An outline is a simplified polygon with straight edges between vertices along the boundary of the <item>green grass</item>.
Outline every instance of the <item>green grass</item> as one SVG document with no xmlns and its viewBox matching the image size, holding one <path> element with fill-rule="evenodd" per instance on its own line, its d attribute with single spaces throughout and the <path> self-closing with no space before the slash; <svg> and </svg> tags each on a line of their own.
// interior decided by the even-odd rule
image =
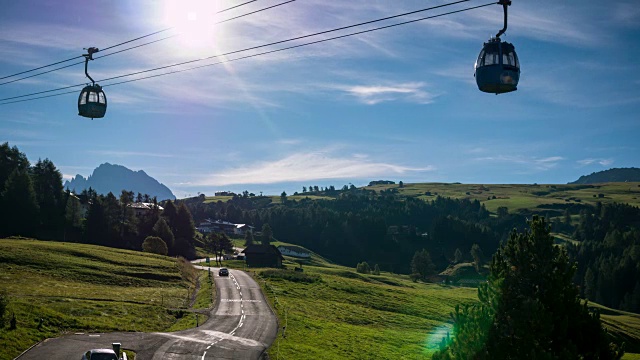
<svg viewBox="0 0 640 360">
<path fill-rule="evenodd" d="M 488 210 L 495 213 L 498 207 L 506 206 L 510 212 L 540 210 L 552 210 L 554 205 L 563 204 L 573 204 L 580 203 L 594 205 L 599 201 L 603 203 L 610 203 L 614 202 L 627 203 L 634 206 L 640 206 L 640 182 L 630 183 L 609 183 L 589 185 L 559 185 L 543 184 L 537 185 L 515 184 L 489 184 L 427 183 L 405 184 L 402 189 L 397 185 L 378 185 L 364 188 L 378 191 L 393 188 L 397 189 L 400 195 L 418 197 L 424 200 L 433 200 L 437 195 L 454 198 L 465 198 L 482 202 Z M 430 192 L 430 197 L 424 194 Z M 603 197 L 599 197 L 601 193 Z"/>
<path fill-rule="evenodd" d="M 280 334 L 269 351 L 272 358 L 299 359 L 343 359 L 347 358 L 376 359 L 422 359 L 431 354 L 447 331 L 449 316 L 455 304 L 472 303 L 476 298 L 476 290 L 412 282 L 405 276 L 384 273 L 380 276 L 357 274 L 352 269 L 336 266 L 305 266 L 303 274 L 287 270 L 256 270 L 263 280 L 259 281 L 277 312 L 282 325 L 286 325 L 286 339 Z"/>
<path fill-rule="evenodd" d="M 252 269 L 280 320 L 281 326 L 286 325 L 286 338 L 280 333 L 269 351 L 271 358 L 296 359 L 342 359 L 346 358 L 365 359 L 428 359 L 441 340 L 451 328 L 450 315 L 456 304 L 467 304 L 477 301 L 477 289 L 432 284 L 414 283 L 407 276 L 387 273 L 377 276 L 356 273 L 353 269 L 322 262 L 320 266 L 305 265 L 303 274 L 292 271 L 293 263 L 287 261 L 288 270 Z M 627 351 L 640 352 L 640 315 L 617 311 L 593 304 L 600 309 L 603 323 L 616 338 L 627 342 Z M 453 275 L 472 268 L 472 264 L 462 264 L 458 267 L 450 269 Z M 638 359 L 637 355 L 630 353 L 624 359 Z"/>
<path fill-rule="evenodd" d="M 181 271 L 182 266 L 173 258 L 146 253 L 81 244 L 52 242 L 22 239 L 0 239 L 0 291 L 5 290 L 9 294 L 10 302 L 7 313 L 16 315 L 18 329 L 10 330 L 6 327 L 0 331 L 0 358 L 13 358 L 33 344 L 47 337 L 55 337 L 66 332 L 135 331 L 162 331 L 168 329 L 186 329 L 192 324 L 184 322 L 175 309 L 185 309 L 188 304 L 188 293 L 194 292 L 194 281 Z M 199 305 L 205 303 L 200 299 Z"/>
</svg>

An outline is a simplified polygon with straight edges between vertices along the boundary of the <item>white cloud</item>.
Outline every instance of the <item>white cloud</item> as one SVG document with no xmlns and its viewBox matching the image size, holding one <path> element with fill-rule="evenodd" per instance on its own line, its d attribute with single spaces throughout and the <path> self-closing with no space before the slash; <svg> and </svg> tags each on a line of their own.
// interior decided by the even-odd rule
<svg viewBox="0 0 640 360">
<path fill-rule="evenodd" d="M 613 163 L 613 159 L 602 159 L 588 158 L 586 159 L 582 159 L 577 161 L 578 165 L 585 166 L 590 165 L 596 163 L 602 166 L 608 166 L 612 164 Z"/>
<path fill-rule="evenodd" d="M 215 186 L 239 184 L 261 184 L 328 179 L 338 179 L 361 178 L 394 174 L 403 174 L 411 172 L 422 172 L 435 170 L 432 166 L 416 168 L 381 162 L 375 162 L 360 154 L 350 157 L 340 157 L 325 151 L 299 153 L 287 156 L 279 160 L 268 162 L 260 162 L 249 166 L 226 170 L 219 173 L 210 175 L 199 181 L 182 185 L 197 186 Z"/>
<path fill-rule="evenodd" d="M 409 102 L 421 104 L 429 104 L 433 102 L 436 95 L 425 90 L 426 83 L 421 82 L 416 82 L 412 83 L 401 83 L 385 85 L 377 85 L 335 86 L 360 100 L 359 101 L 368 105 L 374 105 L 382 102 L 399 100 Z"/>
<path fill-rule="evenodd" d="M 556 167 L 560 161 L 564 160 L 564 158 L 560 156 L 554 156 L 542 158 L 533 157 L 518 155 L 498 155 L 496 156 L 492 156 L 477 158 L 474 160 L 481 161 L 503 163 L 510 163 L 522 165 L 531 170 L 545 171 Z"/>
</svg>

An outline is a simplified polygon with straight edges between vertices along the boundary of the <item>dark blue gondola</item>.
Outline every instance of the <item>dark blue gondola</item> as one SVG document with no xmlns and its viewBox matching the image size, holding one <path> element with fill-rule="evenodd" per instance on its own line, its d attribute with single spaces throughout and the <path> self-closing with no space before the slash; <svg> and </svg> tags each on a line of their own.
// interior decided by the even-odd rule
<svg viewBox="0 0 640 360">
<path fill-rule="evenodd" d="M 107 109 L 107 100 L 106 95 L 102 89 L 89 75 L 87 69 L 89 60 L 93 60 L 92 54 L 99 51 L 95 46 L 88 49 L 88 54 L 82 54 L 85 58 L 85 74 L 91 81 L 93 85 L 86 85 L 81 92 L 78 99 L 78 115 L 89 118 L 103 118 Z"/>
<path fill-rule="evenodd" d="M 520 64 L 514 46 L 510 43 L 501 41 L 500 36 L 503 35 L 507 28 L 507 7 L 511 4 L 511 0 L 500 0 L 498 3 L 503 5 L 504 13 L 504 28 L 500 30 L 496 36 L 485 43 L 481 51 L 475 64 L 475 76 L 477 85 L 480 91 L 498 94 L 510 92 L 517 90 L 520 74 Z"/>
</svg>

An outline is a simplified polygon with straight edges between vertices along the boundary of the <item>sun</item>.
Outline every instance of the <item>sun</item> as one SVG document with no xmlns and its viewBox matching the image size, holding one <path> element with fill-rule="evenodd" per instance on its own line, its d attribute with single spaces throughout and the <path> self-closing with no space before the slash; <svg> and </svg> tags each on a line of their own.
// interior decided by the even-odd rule
<svg viewBox="0 0 640 360">
<path fill-rule="evenodd" d="M 202 56 L 209 55 L 214 52 L 217 44 L 217 38 L 216 23 L 220 20 L 218 16 L 220 1 L 206 0 L 188 0 L 174 1 L 168 0 L 163 3 L 164 24 L 178 34 L 176 42 L 180 46 L 180 51 L 187 55 L 192 55 Z"/>
</svg>

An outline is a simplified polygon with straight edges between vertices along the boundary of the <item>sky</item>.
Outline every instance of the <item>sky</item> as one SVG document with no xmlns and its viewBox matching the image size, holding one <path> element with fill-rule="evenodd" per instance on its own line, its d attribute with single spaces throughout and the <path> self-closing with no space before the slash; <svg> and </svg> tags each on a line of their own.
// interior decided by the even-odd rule
<svg viewBox="0 0 640 360">
<path fill-rule="evenodd" d="M 475 0 L 358 27 L 245 51 L 240 50 L 444 4 L 452 1 L 353 0 L 347 1 L 298 0 L 236 19 L 232 18 L 285 2 L 280 0 L 162 1 L 95 1 L 0 0 L 0 78 L 81 55 L 86 47 L 106 48 L 163 29 L 167 31 L 94 54 L 97 59 L 89 63 L 89 74 L 103 87 L 109 101 L 106 117 L 92 120 L 77 115 L 77 96 L 86 82 L 83 64 L 0 85 L 0 99 L 69 86 L 74 93 L 15 103 L 0 100 L 0 142 L 19 147 L 32 163 L 48 157 L 67 179 L 79 174 L 87 178 L 98 165 L 106 162 L 145 172 L 170 188 L 178 198 L 223 190 L 273 194 L 301 192 L 303 186 L 362 186 L 379 179 L 408 182 L 429 182 L 561 184 L 610 167 L 640 167 L 640 8 L 636 0 L 598 1 L 514 0 L 509 9 L 509 26 L 503 40 L 514 43 L 522 68 L 518 91 L 497 95 L 480 92 L 475 83 L 473 65 L 484 43 L 502 27 L 502 6 L 494 5 L 376 31 L 244 59 L 237 58 L 488 3 Z M 203 58 L 193 63 L 102 82 L 107 78 Z M 110 84 L 204 65 L 211 66 L 117 85 Z M 156 40 L 160 41 L 99 59 L 99 56 Z M 1 83 L 53 69 L 45 69 L 2 79 Z"/>
</svg>

